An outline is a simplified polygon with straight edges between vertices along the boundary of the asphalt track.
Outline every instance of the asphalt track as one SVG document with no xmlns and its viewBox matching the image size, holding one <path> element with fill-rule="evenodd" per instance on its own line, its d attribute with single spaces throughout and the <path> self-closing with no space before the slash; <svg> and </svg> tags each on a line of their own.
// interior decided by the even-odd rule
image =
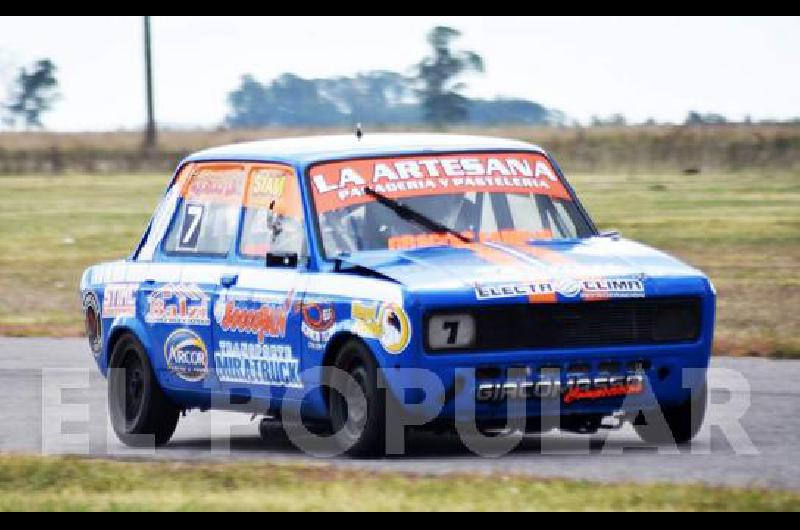
<svg viewBox="0 0 800 530">
<path fill-rule="evenodd" d="M 416 473 L 451 473 L 524 474 L 539 477 L 560 477 L 611 482 L 666 482 L 763 487 L 800 490 L 800 362 L 751 359 L 715 359 L 710 420 L 700 438 L 691 448 L 646 447 L 629 426 L 619 431 L 602 432 L 592 437 L 557 433 L 529 436 L 511 453 L 498 458 L 476 457 L 453 437 L 416 434 L 408 438 L 406 455 L 366 461 L 339 457 L 327 459 L 313 458 L 296 449 L 278 428 L 266 442 L 258 436 L 258 423 L 239 413 L 191 413 L 182 420 L 172 444 L 156 451 L 137 451 L 125 448 L 111 435 L 107 422 L 104 381 L 98 377 L 84 339 L 0 339 L 0 452 L 39 454 L 73 454 L 105 458 L 216 461 L 242 460 L 330 465 L 368 470 Z"/>
</svg>

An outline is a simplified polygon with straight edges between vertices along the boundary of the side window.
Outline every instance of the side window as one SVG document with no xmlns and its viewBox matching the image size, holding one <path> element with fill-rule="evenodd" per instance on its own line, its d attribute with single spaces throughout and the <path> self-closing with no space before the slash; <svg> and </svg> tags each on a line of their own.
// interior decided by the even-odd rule
<svg viewBox="0 0 800 530">
<path fill-rule="evenodd" d="M 167 253 L 185 255 L 226 257 L 236 235 L 244 191 L 246 168 L 242 165 L 225 164 L 223 165 L 198 165 L 185 183 L 182 192 L 182 201 L 166 239 L 164 248 Z"/>
<path fill-rule="evenodd" d="M 293 169 L 285 166 L 269 165 L 253 166 L 250 172 L 245 200 L 245 212 L 239 253 L 246 258 L 264 260 L 268 253 L 283 254 L 295 254 L 300 258 L 306 257 L 307 252 L 302 204 L 297 177 Z"/>
<path fill-rule="evenodd" d="M 169 227 L 172 215 L 180 200 L 183 190 L 188 178 L 194 173 L 195 165 L 190 163 L 183 167 L 172 185 L 160 202 L 156 208 L 147 233 L 136 259 L 142 261 L 151 261 L 159 244 L 162 240 L 166 231 Z"/>
</svg>

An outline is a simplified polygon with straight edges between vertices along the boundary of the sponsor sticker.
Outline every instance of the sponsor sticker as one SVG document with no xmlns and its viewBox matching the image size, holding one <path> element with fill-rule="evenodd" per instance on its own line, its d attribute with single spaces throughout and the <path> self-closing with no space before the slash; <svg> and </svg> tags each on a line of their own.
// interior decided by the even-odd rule
<svg viewBox="0 0 800 530">
<path fill-rule="evenodd" d="M 288 317 L 292 310 L 294 294 L 292 290 L 283 302 L 275 303 L 220 298 L 215 309 L 215 316 L 222 331 L 229 332 L 247 334 L 256 336 L 259 344 L 263 344 L 265 338 L 282 338 L 286 336 L 286 328 Z"/>
<path fill-rule="evenodd" d="M 640 395 L 644 393 L 644 384 L 641 378 L 638 377 L 634 378 L 630 378 L 623 384 L 616 386 L 603 386 L 595 388 L 584 389 L 580 388 L 572 388 L 564 395 L 563 399 L 564 405 L 569 405 L 579 401 L 592 401 L 636 395 Z"/>
<path fill-rule="evenodd" d="M 404 250 L 444 246 L 475 249 L 476 243 L 467 243 L 459 239 L 452 234 L 424 233 L 422 234 L 411 234 L 389 237 L 388 242 L 388 248 L 392 250 Z M 482 243 L 491 242 L 496 242 L 514 246 L 522 246 L 533 240 L 553 240 L 553 234 L 551 230 L 531 231 L 525 231 L 507 230 L 495 232 L 481 232 L 477 234 L 477 240 Z M 471 240 L 476 239 L 476 234 L 465 230 L 461 235 Z"/>
<path fill-rule="evenodd" d="M 400 198 L 481 192 L 538 194 L 569 200 L 570 196 L 547 159 L 541 155 L 528 153 L 504 154 L 467 154 L 455 156 L 441 156 L 429 158 L 415 157 L 348 161 L 323 164 L 314 167 L 311 176 L 312 187 L 317 212 L 321 214 L 355 205 L 371 202 L 375 199 L 364 192 L 367 187 L 394 199 Z"/>
<path fill-rule="evenodd" d="M 245 207 L 268 211 L 275 215 L 284 216 L 299 220 L 303 218 L 302 204 L 298 182 L 294 169 L 288 166 L 266 164 L 268 165 L 255 165 L 251 167 L 244 203 Z"/>
<path fill-rule="evenodd" d="M 179 329 L 172 333 L 166 340 L 164 350 L 166 362 L 168 369 L 177 376 L 187 382 L 201 382 L 208 376 L 209 359 L 207 347 L 199 335 L 189 329 Z"/>
<path fill-rule="evenodd" d="M 587 280 L 583 281 L 581 286 L 583 297 L 590 300 L 595 299 L 628 298 L 644 297 L 645 293 L 644 282 L 639 278 L 618 278 L 616 279 L 605 279 Z"/>
<path fill-rule="evenodd" d="M 484 300 L 510 298 L 535 296 L 554 293 L 555 291 L 551 282 L 530 282 L 526 283 L 509 283 L 479 284 L 475 286 L 476 296 L 479 300 Z"/>
<path fill-rule="evenodd" d="M 300 366 L 299 359 L 293 355 L 292 346 L 284 344 L 259 344 L 243 342 L 219 341 L 219 348 L 215 353 L 215 368 L 219 380 L 224 383 L 244 384 L 261 386 L 295 388 L 303 388 L 300 376 Z"/>
<path fill-rule="evenodd" d="M 91 350 L 95 357 L 99 356 L 102 351 L 102 332 L 101 309 L 98 297 L 94 291 L 87 291 L 83 297 L 82 302 L 85 319 L 85 331 Z"/>
<path fill-rule="evenodd" d="M 574 298 L 579 296 L 583 290 L 580 281 L 573 278 L 565 277 L 567 278 L 560 278 L 555 281 L 554 288 L 557 293 L 562 296 L 568 298 Z"/>
<path fill-rule="evenodd" d="M 249 207 L 270 208 L 273 202 L 282 198 L 287 185 L 287 180 L 292 173 L 288 168 L 278 167 L 273 168 L 267 167 L 259 167 L 252 170 L 250 178 L 250 183 L 245 201 L 245 205 Z"/>
<path fill-rule="evenodd" d="M 135 318 L 136 314 L 136 303 L 138 288 L 138 284 L 111 284 L 105 287 L 102 316 L 108 319 L 120 318 Z"/>
<path fill-rule="evenodd" d="M 556 280 L 521 282 L 514 282 L 479 284 L 475 285 L 475 292 L 478 300 L 486 300 L 527 297 L 533 302 L 555 301 L 555 294 L 565 298 L 580 298 L 585 301 L 602 300 L 617 298 L 640 298 L 645 296 L 645 289 L 644 282 L 640 277 L 593 279 L 576 279 L 563 277 Z"/>
<path fill-rule="evenodd" d="M 540 399 L 561 399 L 565 405 L 570 405 L 580 401 L 593 401 L 644 394 L 645 384 L 645 374 L 632 373 L 627 375 L 615 375 L 595 377 L 570 377 L 563 381 L 559 378 L 542 378 L 537 381 L 523 381 L 493 382 L 480 385 L 477 390 L 476 397 L 477 402 L 500 402 L 510 399 L 521 399 L 525 400 Z"/>
<path fill-rule="evenodd" d="M 336 313 L 334 305 L 328 302 L 305 302 L 302 307 L 302 311 L 303 321 L 301 327 L 302 333 L 308 340 L 308 348 L 315 350 L 323 350 L 335 332 L 334 326 L 336 323 Z"/>
<path fill-rule="evenodd" d="M 245 178 L 245 165 L 222 164 L 220 165 L 203 165 L 197 166 L 184 186 L 183 197 L 196 203 L 208 203 L 240 205 L 243 197 Z"/>
<path fill-rule="evenodd" d="M 411 339 L 411 328 L 409 319 L 403 308 L 395 304 L 386 304 L 353 302 L 351 309 L 352 318 L 356 323 L 357 332 L 364 336 L 378 339 L 386 351 L 391 354 L 401 354 L 408 346 Z"/>
<path fill-rule="evenodd" d="M 154 290 L 148 297 L 148 306 L 145 317 L 145 321 L 150 324 L 175 324 L 187 326 L 197 326 L 204 327 L 210 325 L 209 306 L 209 297 L 199 286 L 192 284 L 185 285 L 169 284 Z"/>
</svg>

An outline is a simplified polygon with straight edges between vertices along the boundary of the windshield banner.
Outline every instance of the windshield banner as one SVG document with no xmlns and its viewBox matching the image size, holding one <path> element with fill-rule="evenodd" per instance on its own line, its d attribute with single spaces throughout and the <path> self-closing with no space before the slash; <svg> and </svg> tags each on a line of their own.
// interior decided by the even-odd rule
<svg viewBox="0 0 800 530">
<path fill-rule="evenodd" d="M 311 184 L 318 215 L 352 206 L 371 202 L 376 200 L 364 192 L 368 188 L 393 199 L 478 192 L 546 195 L 558 199 L 571 200 L 570 196 L 545 156 L 531 153 L 504 153 L 500 154 L 465 154 L 442 156 L 423 156 L 349 161 L 321 164 L 313 167 L 311 171 Z"/>
</svg>

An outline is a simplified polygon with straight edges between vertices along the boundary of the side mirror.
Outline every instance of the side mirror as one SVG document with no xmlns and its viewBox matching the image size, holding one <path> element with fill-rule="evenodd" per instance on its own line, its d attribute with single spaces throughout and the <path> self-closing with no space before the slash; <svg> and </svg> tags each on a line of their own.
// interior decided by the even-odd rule
<svg viewBox="0 0 800 530">
<path fill-rule="evenodd" d="M 285 252 L 271 252 L 266 254 L 266 267 L 271 268 L 297 268 L 299 264 L 299 257 L 297 253 Z"/>
</svg>

